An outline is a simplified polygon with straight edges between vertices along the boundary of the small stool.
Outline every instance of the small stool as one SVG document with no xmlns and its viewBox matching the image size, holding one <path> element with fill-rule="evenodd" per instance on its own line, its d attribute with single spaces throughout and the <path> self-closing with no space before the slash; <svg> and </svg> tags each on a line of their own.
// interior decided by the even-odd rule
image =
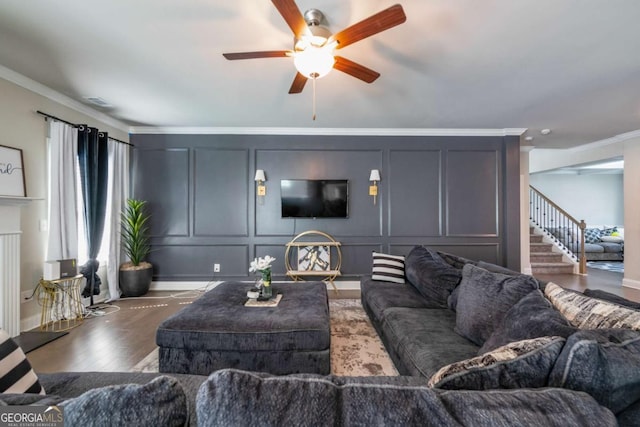
<svg viewBox="0 0 640 427">
<path fill-rule="evenodd" d="M 284 294 L 277 307 L 245 307 L 246 293 L 254 284 L 237 282 L 224 282 L 206 293 L 184 309 L 159 324 L 155 340 L 159 348 L 159 371 L 165 373 L 178 373 L 207 375 L 219 369 L 228 368 L 267 372 L 273 374 L 309 373 L 330 374 L 330 329 L 328 299 L 326 285 L 322 282 L 292 283 L 274 284 L 274 292 Z"/>
</svg>

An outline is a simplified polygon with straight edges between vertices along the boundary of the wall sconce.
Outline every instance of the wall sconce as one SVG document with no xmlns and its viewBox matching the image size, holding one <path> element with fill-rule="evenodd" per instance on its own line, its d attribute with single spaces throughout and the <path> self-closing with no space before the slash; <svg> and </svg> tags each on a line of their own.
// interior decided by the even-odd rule
<svg viewBox="0 0 640 427">
<path fill-rule="evenodd" d="M 371 169 L 369 180 L 373 182 L 373 185 L 369 186 L 369 195 L 374 197 L 373 198 L 374 205 L 376 205 L 376 198 L 378 194 L 378 188 L 377 184 L 381 179 L 379 170 L 375 169 L 373 169 L 372 171 Z"/>
<path fill-rule="evenodd" d="M 258 201 L 261 206 L 264 202 L 264 197 L 266 194 L 266 187 L 263 182 L 266 181 L 265 172 L 261 169 L 257 169 L 256 171 L 254 180 L 257 182 L 257 189 L 256 193 L 258 197 Z"/>
</svg>

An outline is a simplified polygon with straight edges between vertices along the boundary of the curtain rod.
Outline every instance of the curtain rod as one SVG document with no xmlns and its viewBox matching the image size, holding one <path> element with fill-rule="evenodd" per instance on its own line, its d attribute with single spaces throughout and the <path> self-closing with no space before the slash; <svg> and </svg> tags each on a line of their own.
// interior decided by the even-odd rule
<svg viewBox="0 0 640 427">
<path fill-rule="evenodd" d="M 50 118 L 67 124 L 75 127 L 79 127 L 80 125 L 64 120 L 52 115 L 43 112 L 37 109 L 36 113 L 46 118 Z M 132 144 L 115 138 L 109 137 L 108 138 L 120 143 L 128 145 L 132 147 L 136 146 Z"/>
</svg>

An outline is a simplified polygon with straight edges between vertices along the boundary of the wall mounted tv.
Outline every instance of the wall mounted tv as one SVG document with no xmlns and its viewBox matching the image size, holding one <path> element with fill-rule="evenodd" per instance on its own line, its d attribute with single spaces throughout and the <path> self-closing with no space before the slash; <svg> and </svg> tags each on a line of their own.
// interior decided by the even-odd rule
<svg viewBox="0 0 640 427">
<path fill-rule="evenodd" d="M 348 218 L 348 180 L 315 180 L 293 179 L 285 179 L 280 181 L 281 191 L 281 210 L 283 218 Z"/>
</svg>

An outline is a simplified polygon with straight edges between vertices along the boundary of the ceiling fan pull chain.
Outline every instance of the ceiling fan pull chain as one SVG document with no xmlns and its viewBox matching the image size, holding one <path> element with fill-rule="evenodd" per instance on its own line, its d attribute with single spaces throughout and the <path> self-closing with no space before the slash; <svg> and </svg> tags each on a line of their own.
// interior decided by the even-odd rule
<svg viewBox="0 0 640 427">
<path fill-rule="evenodd" d="M 315 122 L 316 118 L 316 75 L 312 75 L 313 87 L 313 113 L 312 118 Z"/>
</svg>

